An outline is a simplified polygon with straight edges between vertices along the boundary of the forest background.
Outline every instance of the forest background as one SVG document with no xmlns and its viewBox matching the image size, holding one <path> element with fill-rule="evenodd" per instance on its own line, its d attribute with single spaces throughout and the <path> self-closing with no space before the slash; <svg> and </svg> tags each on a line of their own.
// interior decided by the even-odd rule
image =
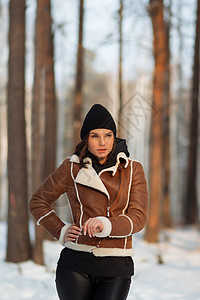
<svg viewBox="0 0 200 300">
<path fill-rule="evenodd" d="M 27 0 L 0 0 L 1 43 L 0 70 L 1 77 L 0 91 L 0 220 L 8 223 L 6 261 L 19 262 L 32 259 L 39 264 L 44 264 L 43 249 L 43 240 L 51 238 L 38 226 L 35 227 L 35 240 L 30 242 L 29 222 L 31 218 L 28 212 L 28 202 L 33 192 L 64 158 L 71 155 L 79 138 L 79 130 L 85 114 L 93 103 L 100 103 L 106 106 L 112 113 L 118 126 L 119 136 L 126 137 L 131 157 L 143 163 L 149 187 L 149 216 L 143 239 L 150 243 L 159 241 L 159 232 L 167 228 L 192 225 L 199 226 L 199 218 L 200 188 L 198 184 L 200 173 L 199 130 L 199 73 L 200 1 L 159 0 L 141 1 L 122 0 L 102 1 Z M 65 200 L 61 197 L 56 208 L 59 215 L 64 219 L 67 209 Z"/>
</svg>

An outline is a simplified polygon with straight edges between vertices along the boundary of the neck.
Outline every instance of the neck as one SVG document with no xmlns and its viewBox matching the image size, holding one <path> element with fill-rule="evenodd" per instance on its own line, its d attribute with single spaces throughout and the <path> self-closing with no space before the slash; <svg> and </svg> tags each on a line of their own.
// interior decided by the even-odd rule
<svg viewBox="0 0 200 300">
<path fill-rule="evenodd" d="M 106 162 L 107 158 L 108 157 L 103 157 L 105 158 L 97 158 L 100 163 L 100 164 L 104 164 Z"/>
</svg>

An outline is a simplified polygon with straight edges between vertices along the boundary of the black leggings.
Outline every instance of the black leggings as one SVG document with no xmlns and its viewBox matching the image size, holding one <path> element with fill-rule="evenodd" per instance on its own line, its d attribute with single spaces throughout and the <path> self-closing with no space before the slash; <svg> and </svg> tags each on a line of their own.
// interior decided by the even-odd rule
<svg viewBox="0 0 200 300">
<path fill-rule="evenodd" d="M 66 270 L 58 265 L 56 273 L 56 286 L 58 294 L 60 300 L 121 300 L 126 300 L 129 290 L 131 281 L 131 277 L 105 277 L 93 276 L 82 273 L 80 273 L 73 271 Z"/>
</svg>

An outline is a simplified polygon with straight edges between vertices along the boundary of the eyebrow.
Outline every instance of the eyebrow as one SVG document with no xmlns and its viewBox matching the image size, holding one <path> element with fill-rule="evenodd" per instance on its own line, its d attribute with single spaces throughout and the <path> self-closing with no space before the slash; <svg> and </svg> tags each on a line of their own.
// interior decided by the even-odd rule
<svg viewBox="0 0 200 300">
<path fill-rule="evenodd" d="M 90 132 L 90 134 L 93 134 L 96 135 L 94 134 L 99 135 L 99 133 L 95 132 Z M 105 135 L 113 133 L 111 132 L 113 131 L 108 131 L 110 132 L 105 133 Z"/>
</svg>

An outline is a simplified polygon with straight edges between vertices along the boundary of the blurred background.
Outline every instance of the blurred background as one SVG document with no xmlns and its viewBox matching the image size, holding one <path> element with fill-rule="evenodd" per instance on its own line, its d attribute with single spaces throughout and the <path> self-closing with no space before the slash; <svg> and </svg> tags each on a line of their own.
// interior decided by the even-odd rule
<svg viewBox="0 0 200 300">
<path fill-rule="evenodd" d="M 200 73 L 199 69 L 200 49 L 200 0 L 143 0 L 139 1 L 127 0 L 94 1 L 90 0 L 9 0 L 0 0 L 0 7 L 0 172 L 0 222 L 6 226 L 5 260 L 9 262 L 18 263 L 31 259 L 38 264 L 44 264 L 43 241 L 51 239 L 39 226 L 33 231 L 33 222 L 28 211 L 28 202 L 33 192 L 50 173 L 67 157 L 72 155 L 76 145 L 79 141 L 79 131 L 85 115 L 93 103 L 100 103 L 108 108 L 116 121 L 119 136 L 126 138 L 132 159 L 139 160 L 143 164 L 148 183 L 149 193 L 149 218 L 142 237 L 147 243 L 158 243 L 162 231 L 179 227 L 186 228 L 193 226 L 199 231 L 200 178 L 199 121 L 199 99 Z M 67 208 L 64 199 L 60 199 L 56 208 L 58 214 L 64 219 Z"/>
</svg>

